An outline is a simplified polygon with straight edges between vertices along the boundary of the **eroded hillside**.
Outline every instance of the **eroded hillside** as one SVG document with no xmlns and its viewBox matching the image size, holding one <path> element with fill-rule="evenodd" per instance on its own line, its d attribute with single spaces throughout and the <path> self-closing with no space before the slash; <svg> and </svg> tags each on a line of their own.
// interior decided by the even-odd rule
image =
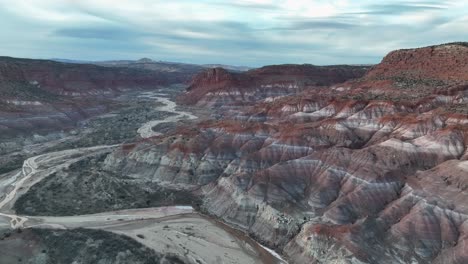
<svg viewBox="0 0 468 264">
<path fill-rule="evenodd" d="M 204 121 L 195 126 L 180 127 L 171 134 L 152 138 L 127 149 L 115 152 L 106 159 L 107 168 L 114 168 L 132 177 L 150 179 L 166 186 L 191 189 L 202 198 L 204 211 L 248 231 L 255 238 L 283 253 L 294 263 L 328 263 L 332 261 L 343 263 L 465 263 L 468 259 L 466 244 L 468 210 L 465 205 L 468 200 L 468 78 L 466 74 L 468 47 L 459 43 L 434 47 L 392 52 L 363 77 L 340 84 L 324 86 L 308 83 L 316 76 L 297 78 L 294 67 L 288 71 L 279 70 L 264 78 L 259 70 L 243 74 L 233 74 L 220 69 L 210 70 L 198 76 L 181 101 L 215 108 L 222 117 L 219 121 Z"/>
<path fill-rule="evenodd" d="M 15 226 L 32 224 L 37 221 L 76 226 L 80 219 L 93 219 L 99 227 L 102 221 L 110 221 L 109 231 L 121 230 L 119 221 L 129 221 L 130 230 L 124 233 L 158 249 L 157 253 L 176 252 L 185 262 L 198 263 L 194 257 L 212 259 L 209 253 L 196 250 L 201 242 L 211 245 L 210 236 L 187 235 L 186 243 L 162 250 L 159 245 L 171 240 L 158 240 L 159 233 L 146 240 L 138 236 L 141 227 L 114 210 L 137 208 L 143 222 L 156 226 L 152 229 L 168 235 L 170 226 L 160 228 L 160 220 L 150 221 L 155 214 L 162 214 L 166 221 L 172 221 L 179 211 L 192 213 L 192 209 L 176 207 L 182 204 L 191 205 L 204 215 L 216 218 L 247 233 L 257 241 L 279 252 L 291 263 L 467 263 L 468 201 L 468 78 L 466 74 L 468 46 L 462 42 L 431 47 L 392 52 L 375 67 L 291 65 L 270 66 L 245 72 L 232 72 L 219 68 L 206 70 L 195 77 L 187 91 L 178 97 L 179 103 L 199 115 L 198 119 L 187 112 L 179 111 L 165 97 L 168 126 L 156 120 L 158 125 L 132 143 L 55 152 L 28 159 L 18 175 L 33 178 L 37 183 L 26 181 L 6 206 L 20 215 L 7 215 Z M 229 240 L 223 250 L 232 257 L 241 252 L 246 261 L 282 262 L 260 250 L 249 240 L 249 247 L 233 252 Z M 128 114 L 109 118 L 117 130 L 125 128 L 118 119 L 134 119 Z M 78 215 L 70 218 L 47 219 L 44 215 Z M 106 219 L 81 214 L 106 212 Z M 170 238 L 179 241 L 181 232 L 179 227 Z M 177 205 L 173 209 L 144 208 Z M 202 225 L 196 225 L 195 230 L 203 230 Z"/>
</svg>

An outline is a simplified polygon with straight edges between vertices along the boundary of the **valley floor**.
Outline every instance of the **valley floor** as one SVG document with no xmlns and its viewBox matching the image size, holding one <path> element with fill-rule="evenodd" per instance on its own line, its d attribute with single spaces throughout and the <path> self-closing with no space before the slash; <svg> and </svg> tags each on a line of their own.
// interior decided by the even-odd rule
<svg viewBox="0 0 468 264">
<path fill-rule="evenodd" d="M 83 123 L 82 128 L 67 137 L 24 146 L 23 153 L 40 154 L 28 158 L 24 161 L 22 167 L 4 174 L 0 178 L 0 227 L 4 235 L 0 241 L 1 263 L 17 263 L 21 262 L 32 263 L 54 263 L 61 253 L 47 254 L 47 239 L 55 237 L 49 233 L 32 233 L 26 230 L 49 230 L 55 232 L 66 229 L 76 235 L 82 235 L 81 228 L 101 230 L 131 238 L 155 252 L 163 263 L 181 262 L 188 263 L 280 263 L 284 262 L 245 234 L 211 218 L 197 213 L 191 205 L 177 206 L 181 199 L 166 200 L 160 205 L 167 204 L 167 206 L 143 208 L 142 204 L 133 204 L 127 200 L 116 207 L 118 203 L 114 200 L 94 209 L 88 209 L 97 213 L 75 215 L 80 205 L 74 205 L 83 201 L 67 200 L 61 201 L 71 211 L 59 211 L 46 201 L 45 210 L 52 212 L 50 216 L 27 206 L 31 203 L 33 208 L 42 204 L 43 195 L 38 196 L 30 203 L 21 201 L 33 197 L 30 193 L 43 191 L 47 182 L 61 175 L 65 175 L 64 181 L 70 180 L 69 184 L 73 184 L 72 180 L 82 181 L 85 173 L 97 172 L 97 176 L 103 175 L 98 160 L 120 145 L 119 140 L 143 139 L 152 137 L 162 133 L 152 130 L 158 125 L 165 124 L 164 129 L 169 129 L 174 122 L 198 118 L 190 113 L 179 110 L 168 94 L 159 91 L 155 93 L 145 93 L 135 96 L 139 99 L 156 105 L 153 111 L 132 112 L 131 117 L 125 109 L 118 112 L 105 115 Z M 126 127 L 110 126 L 124 135 L 115 137 L 102 132 L 109 124 L 121 119 L 129 120 L 139 114 L 151 115 L 155 120 L 140 119 L 140 123 L 124 122 Z M 140 186 L 146 184 L 116 177 L 115 182 L 119 184 L 123 182 L 132 186 Z M 17 241 L 35 244 L 34 248 L 42 248 L 36 255 L 33 249 L 25 249 L 23 243 Z M 62 190 L 53 183 L 50 187 L 53 194 Z M 7 249 L 11 252 L 18 252 L 14 256 L 5 253 L 2 249 Z M 21 214 L 18 212 L 33 212 L 34 215 Z M 97 143 L 107 143 L 106 145 L 90 146 Z M 74 187 L 65 191 L 82 190 Z M 80 261 L 84 257 L 77 256 L 75 260 Z M 138 106 L 132 105 L 127 109 L 134 109 Z M 106 255 L 107 260 L 113 257 Z M 128 131 L 118 131 L 124 128 Z M 138 191 L 144 192 L 142 187 Z M 97 200 L 106 198 L 98 197 Z"/>
</svg>

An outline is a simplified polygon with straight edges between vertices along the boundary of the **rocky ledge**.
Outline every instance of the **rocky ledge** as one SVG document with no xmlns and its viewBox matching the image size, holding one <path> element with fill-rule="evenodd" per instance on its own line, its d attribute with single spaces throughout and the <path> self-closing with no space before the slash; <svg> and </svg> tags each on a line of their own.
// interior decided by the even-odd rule
<svg viewBox="0 0 468 264">
<path fill-rule="evenodd" d="M 234 103 L 243 105 L 247 102 L 253 102 L 270 97 L 275 97 L 294 94 L 310 88 L 327 86 L 343 82 L 350 79 L 362 77 L 369 67 L 359 66 L 317 66 L 304 64 L 306 65 L 279 65 L 267 66 L 245 72 L 231 72 L 222 68 L 216 68 L 207 70 L 195 76 L 186 93 L 180 96 L 179 101 L 186 104 L 196 104 L 200 106 L 217 107 L 230 103 Z"/>
</svg>

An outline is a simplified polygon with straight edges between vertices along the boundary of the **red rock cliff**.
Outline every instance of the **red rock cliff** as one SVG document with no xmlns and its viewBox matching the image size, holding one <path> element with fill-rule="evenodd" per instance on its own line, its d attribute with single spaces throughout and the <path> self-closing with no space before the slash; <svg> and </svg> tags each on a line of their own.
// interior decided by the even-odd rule
<svg viewBox="0 0 468 264">
<path fill-rule="evenodd" d="M 186 93 L 180 97 L 181 101 L 189 104 L 218 105 L 222 103 L 239 101 L 249 102 L 272 96 L 282 96 L 288 94 L 293 94 L 308 88 L 325 86 L 342 82 L 350 79 L 362 77 L 367 69 L 366 67 L 350 66 L 324 66 L 302 65 L 273 65 L 240 73 L 236 72 L 230 72 L 221 68 L 211 69 L 201 73 L 194 78 Z"/>
<path fill-rule="evenodd" d="M 397 50 L 390 53 L 383 59 L 381 63 L 372 68 L 366 76 L 367 79 L 375 78 L 379 79 L 394 78 L 427 79 L 459 82 L 464 81 L 468 81 L 468 44 L 460 43 L 455 43 L 414 49 Z"/>
</svg>

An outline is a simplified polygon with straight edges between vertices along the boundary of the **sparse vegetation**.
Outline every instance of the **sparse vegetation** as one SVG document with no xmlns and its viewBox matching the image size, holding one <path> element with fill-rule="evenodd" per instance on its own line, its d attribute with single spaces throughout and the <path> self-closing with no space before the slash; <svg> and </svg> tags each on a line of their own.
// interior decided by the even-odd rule
<svg viewBox="0 0 468 264">
<path fill-rule="evenodd" d="M 447 43 L 439 45 L 433 46 L 436 47 L 443 46 L 452 45 L 456 45 L 461 46 L 468 47 L 468 42 L 449 42 L 451 43 Z"/>
<path fill-rule="evenodd" d="M 4 80 L 0 82 L 0 92 L 4 98 L 20 98 L 20 100 L 35 100 L 49 102 L 55 100 L 55 101 L 60 99 L 58 96 L 43 89 L 35 85 L 22 81 L 6 81 Z"/>
<path fill-rule="evenodd" d="M 350 99 L 360 101 L 364 101 L 379 100 L 397 102 L 414 102 L 414 100 L 419 100 L 420 96 L 416 94 L 407 94 L 409 95 L 403 94 L 383 94 L 363 93 L 358 93 L 360 94 L 343 95 L 338 98 L 345 99 Z"/>
<path fill-rule="evenodd" d="M 58 146 L 54 147 L 54 151 L 58 150 L 82 147 L 89 147 L 97 145 L 108 145 L 134 141 L 137 136 L 138 136 L 137 131 L 139 127 L 147 121 L 165 118 L 173 114 L 168 112 L 154 111 L 155 103 L 141 102 L 140 103 L 127 107 L 115 113 L 116 114 L 104 117 L 96 118 L 81 123 L 81 128 L 84 132 L 82 136 L 77 140 L 64 143 Z"/>
<path fill-rule="evenodd" d="M 461 104 L 456 104 L 450 105 L 446 107 L 445 108 L 446 111 L 453 113 L 464 114 L 468 115 L 468 105 L 465 103 L 459 103 Z"/>
<path fill-rule="evenodd" d="M 53 264 L 66 263 L 125 263 L 148 264 L 162 263 L 162 260 L 167 258 L 142 245 L 138 242 L 125 236 L 98 230 L 80 228 L 72 230 L 59 230 L 33 229 L 33 231 L 40 239 L 44 246 L 47 253 L 47 263 Z M 171 259 L 175 256 L 169 256 Z M 180 261 L 176 257 L 175 260 Z"/>
<path fill-rule="evenodd" d="M 25 156 L 21 155 L 17 155 L 15 156 L 14 156 L 9 159 L 0 159 L 0 175 L 18 169 L 22 167 L 23 162 L 26 158 Z"/>
<path fill-rule="evenodd" d="M 175 205 L 195 205 L 199 203 L 199 199 L 187 191 L 169 189 L 159 186 L 155 183 L 129 178 L 112 172 L 101 170 L 104 156 L 82 160 L 72 165 L 68 170 L 62 171 L 48 177 L 34 186 L 25 194 L 19 198 L 15 204 L 15 208 L 19 214 L 34 215 L 57 215 L 55 216 L 86 214 L 123 209 L 153 207 Z"/>
</svg>

